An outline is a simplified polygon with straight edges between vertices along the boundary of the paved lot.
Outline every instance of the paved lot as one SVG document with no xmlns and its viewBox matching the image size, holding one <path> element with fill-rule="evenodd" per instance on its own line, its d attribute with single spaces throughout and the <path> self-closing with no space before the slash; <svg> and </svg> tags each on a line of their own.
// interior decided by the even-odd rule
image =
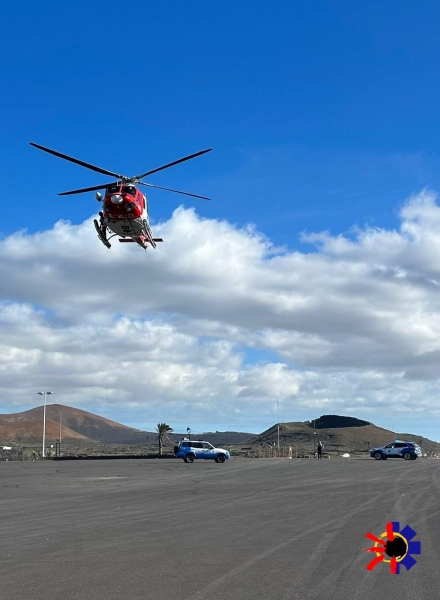
<svg viewBox="0 0 440 600">
<path fill-rule="evenodd" d="M 0 524 L 1 554 L 0 598 L 10 600 L 70 599 L 99 600 L 236 600 L 305 600 L 438 599 L 440 586 L 439 560 L 440 556 L 440 461 L 306 460 L 235 460 L 220 465 L 203 461 L 188 465 L 180 460 L 154 460 L 24 463 L 0 463 Z M 393 577 L 383 563 L 370 573 L 365 568 L 373 556 L 362 551 L 370 545 L 364 533 L 381 534 L 390 519 L 415 528 L 423 550 L 412 570 Z"/>
</svg>

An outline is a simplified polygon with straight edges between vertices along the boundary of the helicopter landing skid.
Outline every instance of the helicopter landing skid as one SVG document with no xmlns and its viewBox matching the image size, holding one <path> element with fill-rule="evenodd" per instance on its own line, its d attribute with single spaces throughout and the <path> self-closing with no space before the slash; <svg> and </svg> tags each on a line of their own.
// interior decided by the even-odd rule
<svg viewBox="0 0 440 600">
<path fill-rule="evenodd" d="M 136 237 L 138 238 L 121 238 L 120 237 L 119 242 L 124 243 L 137 243 L 141 245 L 146 249 L 147 248 L 146 241 L 148 244 L 148 241 L 145 236 L 140 237 L 142 238 Z M 152 238 L 155 243 L 159 242 L 163 242 L 163 238 Z"/>
<path fill-rule="evenodd" d="M 153 248 L 156 248 L 156 243 L 157 241 L 161 241 L 163 240 L 157 238 L 153 238 L 152 230 L 151 229 L 147 221 L 145 219 L 144 221 L 145 233 L 143 237 Z"/>
<path fill-rule="evenodd" d="M 133 237 L 127 238 L 121 238 L 118 240 L 122 243 L 136 243 L 142 248 L 146 251 L 150 244 L 152 248 L 156 248 L 156 242 L 163 242 L 162 238 L 154 238 L 150 227 L 147 221 L 143 219 L 143 230 L 141 235 L 133 235 Z"/>
<path fill-rule="evenodd" d="M 98 221 L 94 218 L 94 223 L 96 231 L 97 231 L 98 237 L 103 244 L 108 248 L 110 249 L 111 245 L 107 239 L 106 235 L 106 231 L 104 227 L 99 225 Z"/>
</svg>

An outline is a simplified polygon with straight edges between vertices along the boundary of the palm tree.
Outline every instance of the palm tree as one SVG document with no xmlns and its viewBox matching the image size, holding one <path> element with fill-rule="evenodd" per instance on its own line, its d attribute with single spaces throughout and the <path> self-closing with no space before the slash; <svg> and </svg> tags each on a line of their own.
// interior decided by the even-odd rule
<svg viewBox="0 0 440 600">
<path fill-rule="evenodd" d="M 164 439 L 167 435 L 169 433 L 173 432 L 173 430 L 168 424 L 164 423 L 158 423 L 156 429 L 158 435 L 157 437 L 159 445 L 159 456 L 163 455 L 162 454 L 163 443 Z"/>
</svg>

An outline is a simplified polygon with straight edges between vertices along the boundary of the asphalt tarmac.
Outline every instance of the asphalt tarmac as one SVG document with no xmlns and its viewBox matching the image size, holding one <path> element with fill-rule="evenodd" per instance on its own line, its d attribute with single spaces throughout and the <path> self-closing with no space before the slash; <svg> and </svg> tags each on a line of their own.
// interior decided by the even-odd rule
<svg viewBox="0 0 440 600">
<path fill-rule="evenodd" d="M 440 596 L 440 502 L 440 460 L 384 461 L 345 459 L 300 460 L 274 459 L 231 459 L 222 465 L 202 460 L 189 465 L 178 459 L 152 460 L 0 463 L 0 598 L 6 600 L 154 600 L 359 600 L 386 599 L 437 600 Z M 380 562 L 371 573 L 365 567 L 376 555 L 363 551 L 374 544 L 365 537 L 366 532 L 381 535 L 388 521 L 400 521 L 401 527 L 409 524 L 416 532 L 422 551 L 410 572 L 403 567 L 399 575 L 391 575 L 389 565 Z"/>
</svg>

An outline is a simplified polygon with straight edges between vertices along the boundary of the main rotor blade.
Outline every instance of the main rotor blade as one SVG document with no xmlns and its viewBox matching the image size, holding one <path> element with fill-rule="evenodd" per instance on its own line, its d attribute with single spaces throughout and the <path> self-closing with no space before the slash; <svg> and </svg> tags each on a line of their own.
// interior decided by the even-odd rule
<svg viewBox="0 0 440 600">
<path fill-rule="evenodd" d="M 138 182 L 138 183 L 146 186 L 176 193 L 193 197 L 210 201 L 212 199 L 205 197 L 185 192 L 172 189 L 159 186 L 147 183 L 142 182 Z"/>
<path fill-rule="evenodd" d="M 152 174 L 170 167 L 180 163 L 191 159 L 206 153 L 212 151 L 212 149 L 208 149 L 201 151 L 191 155 L 185 157 L 165 165 L 153 170 L 147 172 L 140 175 L 136 176 L 136 179 L 141 179 Z"/>
<path fill-rule="evenodd" d="M 118 179 L 122 179 L 124 176 L 118 174 L 101 168 L 61 153 L 50 149 L 40 145 L 30 142 L 30 145 L 49 153 L 79 165 L 100 173 L 107 175 L 113 176 Z"/>
<path fill-rule="evenodd" d="M 97 186 L 79 189 L 66 192 L 60 193 L 57 195 L 63 196 L 82 193 L 92 191 L 103 189 L 105 189 L 110 186 L 115 184 L 114 183 L 116 182 L 111 182 L 113 183 L 104 184 Z"/>
</svg>

